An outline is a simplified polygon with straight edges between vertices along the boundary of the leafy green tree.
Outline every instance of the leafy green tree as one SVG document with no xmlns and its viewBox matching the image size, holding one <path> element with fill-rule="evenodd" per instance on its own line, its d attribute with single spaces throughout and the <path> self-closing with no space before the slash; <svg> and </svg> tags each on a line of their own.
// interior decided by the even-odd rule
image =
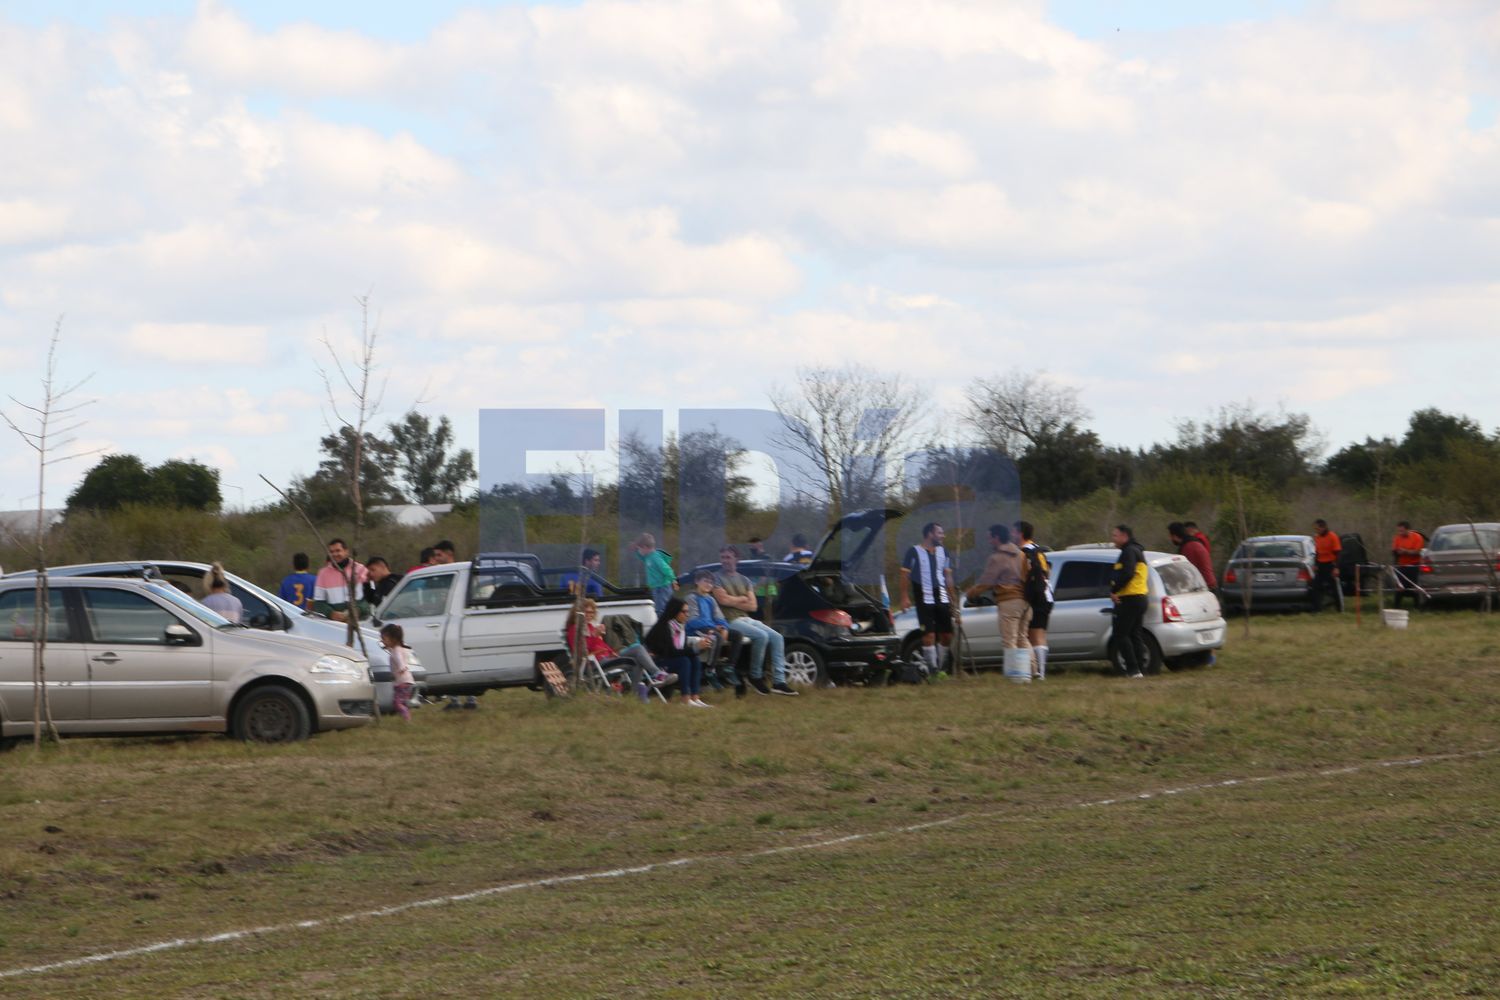
<svg viewBox="0 0 1500 1000">
<path fill-rule="evenodd" d="M 151 473 L 139 456 L 128 454 L 108 454 L 89 470 L 67 500 L 67 509 L 115 510 L 127 503 L 138 503 L 151 494 Z"/>
<path fill-rule="evenodd" d="M 1324 463 L 1323 470 L 1325 474 L 1349 487 L 1356 489 L 1370 488 L 1378 481 L 1389 477 L 1390 471 L 1396 464 L 1397 443 L 1389 437 L 1378 439 L 1367 437 L 1363 443 L 1352 443 L 1339 450 Z"/>
<path fill-rule="evenodd" d="M 1231 474 L 1280 490 L 1308 473 L 1322 445 L 1308 415 L 1281 411 L 1275 414 L 1258 412 L 1249 403 L 1224 406 L 1211 418 L 1202 422 L 1184 421 L 1178 425 L 1178 440 L 1170 445 L 1156 445 L 1146 456 L 1146 473 L 1172 469 Z"/>
<path fill-rule="evenodd" d="M 150 500 L 165 506 L 203 510 L 216 509 L 222 502 L 219 471 L 193 461 L 169 460 L 150 469 Z"/>
<path fill-rule="evenodd" d="M 411 410 L 400 421 L 389 425 L 390 445 L 394 458 L 393 473 L 400 480 L 406 500 L 420 504 L 458 502 L 462 499 L 465 486 L 476 478 L 474 458 L 470 449 L 460 449 L 450 454 L 454 438 L 451 422 L 443 415 L 434 427 L 426 416 Z"/>
<path fill-rule="evenodd" d="M 1467 445 L 1485 449 L 1494 445 L 1485 435 L 1477 422 L 1466 416 L 1448 414 L 1435 408 L 1426 408 L 1414 412 L 1409 419 L 1407 431 L 1394 453 L 1400 463 L 1413 463 L 1435 458 L 1444 458 L 1459 445 Z"/>
<path fill-rule="evenodd" d="M 354 429 L 344 424 L 334 433 L 326 435 L 319 441 L 324 455 L 316 473 L 293 481 L 287 494 L 315 520 L 353 516 L 355 511 L 351 492 L 355 437 Z M 365 433 L 360 468 L 361 497 L 366 505 L 403 502 L 404 497 L 391 480 L 391 471 L 396 465 L 396 451 L 390 443 L 371 433 Z"/>
</svg>

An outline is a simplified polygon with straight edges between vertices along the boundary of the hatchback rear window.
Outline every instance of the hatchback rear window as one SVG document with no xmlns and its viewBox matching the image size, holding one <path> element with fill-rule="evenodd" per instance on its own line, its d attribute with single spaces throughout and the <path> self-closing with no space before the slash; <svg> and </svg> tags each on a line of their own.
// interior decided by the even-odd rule
<svg viewBox="0 0 1500 1000">
<path fill-rule="evenodd" d="M 1196 568 L 1185 562 L 1171 562 L 1158 565 L 1155 568 L 1162 582 L 1166 595 L 1171 596 L 1209 590 L 1206 582 Z"/>
<path fill-rule="evenodd" d="M 1305 553 L 1300 543 L 1290 541 L 1245 542 L 1236 551 L 1233 558 L 1238 559 L 1252 558 L 1263 559 L 1295 559 L 1304 557 Z"/>
<path fill-rule="evenodd" d="M 1437 530 L 1430 541 L 1430 549 L 1435 552 L 1469 550 L 1474 550 L 1481 546 L 1487 551 L 1494 551 L 1500 547 L 1500 529 L 1488 526 L 1478 526 L 1471 528 L 1468 524 L 1459 526 L 1446 526 Z M 1479 542 L 1476 546 L 1476 534 Z"/>
</svg>

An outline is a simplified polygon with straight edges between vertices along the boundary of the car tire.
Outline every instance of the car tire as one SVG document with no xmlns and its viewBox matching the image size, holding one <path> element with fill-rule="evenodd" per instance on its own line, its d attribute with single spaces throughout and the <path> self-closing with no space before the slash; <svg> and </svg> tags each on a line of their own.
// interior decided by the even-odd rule
<svg viewBox="0 0 1500 1000">
<path fill-rule="evenodd" d="M 787 645 L 784 652 L 787 683 L 793 686 L 821 686 L 827 681 L 826 663 L 823 656 L 816 648 L 806 643 L 799 642 Z"/>
<path fill-rule="evenodd" d="M 235 706 L 231 731 L 237 738 L 249 742 L 275 743 L 300 741 L 308 738 L 312 731 L 311 715 L 299 693 L 278 683 L 257 688 L 244 695 Z"/>
<path fill-rule="evenodd" d="M 1160 647 L 1154 636 L 1147 630 L 1144 635 L 1144 639 L 1147 655 L 1143 671 L 1147 675 L 1155 675 L 1161 672 L 1164 662 Z M 1120 652 L 1115 638 L 1111 637 L 1108 649 L 1110 661 L 1114 667 L 1114 671 L 1119 675 L 1124 676 L 1126 668 L 1123 657 Z"/>
</svg>

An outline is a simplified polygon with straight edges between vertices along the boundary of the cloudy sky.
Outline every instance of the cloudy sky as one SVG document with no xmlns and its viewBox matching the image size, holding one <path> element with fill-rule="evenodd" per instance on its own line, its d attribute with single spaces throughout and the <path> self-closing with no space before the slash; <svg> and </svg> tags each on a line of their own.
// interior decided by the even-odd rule
<svg viewBox="0 0 1500 1000">
<path fill-rule="evenodd" d="M 278 481 L 313 470 L 328 417 L 316 365 L 321 337 L 346 345 L 366 293 L 379 312 L 388 417 L 412 406 L 452 417 L 466 444 L 475 445 L 480 407 L 757 407 L 800 366 L 856 361 L 911 377 L 951 408 L 972 376 L 1039 367 L 1079 389 L 1106 441 L 1134 445 L 1168 437 L 1175 422 L 1237 399 L 1309 412 L 1331 442 L 1399 432 L 1410 409 L 1434 404 L 1500 425 L 1500 397 L 1488 381 L 1500 350 L 1500 8 L 1488 0 L 1019 2 L 695 0 L 397 4 L 151 0 L 54 3 L 0 2 L 0 392 L 34 400 L 45 337 L 63 315 L 63 375 L 93 374 L 84 444 L 147 458 L 191 457 L 222 468 L 229 504 L 266 499 L 258 473 Z M 30 456 L 12 436 L 0 444 L 0 509 L 31 503 Z M 54 469 L 56 504 L 88 463 Z"/>
</svg>

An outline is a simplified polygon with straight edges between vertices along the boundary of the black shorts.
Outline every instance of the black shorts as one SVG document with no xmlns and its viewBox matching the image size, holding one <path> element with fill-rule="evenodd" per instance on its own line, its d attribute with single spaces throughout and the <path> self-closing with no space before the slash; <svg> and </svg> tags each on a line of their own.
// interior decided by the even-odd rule
<svg viewBox="0 0 1500 1000">
<path fill-rule="evenodd" d="M 930 634 L 952 634 L 953 630 L 951 604 L 933 604 L 919 603 L 916 605 L 918 621 L 923 633 Z"/>
<path fill-rule="evenodd" d="M 1030 604 L 1031 612 L 1031 618 L 1027 628 L 1043 630 L 1047 630 L 1053 604 L 1048 602 Z"/>
</svg>

